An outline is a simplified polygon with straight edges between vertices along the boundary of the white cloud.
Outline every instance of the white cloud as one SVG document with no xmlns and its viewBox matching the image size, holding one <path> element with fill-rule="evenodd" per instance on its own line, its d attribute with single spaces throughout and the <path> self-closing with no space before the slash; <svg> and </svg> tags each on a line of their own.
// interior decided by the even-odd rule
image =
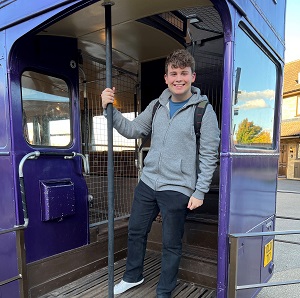
<svg viewBox="0 0 300 298">
<path fill-rule="evenodd" d="M 274 100 L 275 98 L 275 92 L 274 90 L 266 89 L 268 90 L 258 91 L 254 91 L 250 92 L 242 91 L 241 92 L 238 96 L 238 100 L 241 101 L 247 101 L 253 99 L 267 99 Z"/>
<path fill-rule="evenodd" d="M 246 101 L 244 104 L 239 105 L 239 109 L 243 109 L 244 110 L 249 109 L 264 108 L 268 107 L 268 106 L 265 101 L 264 99 L 256 99 L 252 100 L 250 100 Z"/>
</svg>

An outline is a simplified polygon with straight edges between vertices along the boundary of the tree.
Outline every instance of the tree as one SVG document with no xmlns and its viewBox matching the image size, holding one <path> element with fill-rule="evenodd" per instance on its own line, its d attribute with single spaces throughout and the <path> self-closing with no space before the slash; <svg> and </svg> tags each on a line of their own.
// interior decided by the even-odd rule
<svg viewBox="0 0 300 298">
<path fill-rule="evenodd" d="M 271 137 L 269 132 L 263 131 L 253 139 L 252 143 L 259 143 L 270 144 L 271 142 Z"/>
<path fill-rule="evenodd" d="M 271 142 L 271 137 L 269 132 L 263 131 L 262 132 L 262 127 L 256 125 L 255 126 L 253 121 L 249 122 L 247 117 L 239 124 L 238 130 L 236 135 L 237 143 L 240 144 L 246 144 L 261 143 L 270 144 Z"/>
</svg>

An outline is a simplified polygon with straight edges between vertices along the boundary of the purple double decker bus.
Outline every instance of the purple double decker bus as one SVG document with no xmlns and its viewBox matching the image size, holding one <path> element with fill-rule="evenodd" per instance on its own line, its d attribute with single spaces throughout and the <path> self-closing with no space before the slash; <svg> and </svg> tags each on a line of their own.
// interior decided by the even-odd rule
<svg viewBox="0 0 300 298">
<path fill-rule="evenodd" d="M 0 298 L 27 297 L 110 297 L 112 282 L 120 280 L 125 264 L 127 241 L 127 228 L 134 188 L 138 180 L 148 147 L 138 150 L 140 140 L 127 140 L 115 131 L 111 134 L 101 106 L 100 94 L 107 84 L 117 88 L 115 105 L 127 119 L 133 119 L 155 98 L 159 96 L 165 87 L 163 78 L 165 57 L 174 49 L 186 48 L 195 57 L 197 78 L 194 85 L 207 95 L 217 115 L 221 134 L 219 160 L 209 192 L 202 207 L 189 213 L 186 221 L 178 283 L 173 297 L 255 297 L 272 276 L 274 268 L 273 260 L 277 181 L 279 153 L 280 115 L 285 46 L 284 39 L 286 0 L 154 0 L 150 1 L 122 0 L 107 1 L 85 0 L 0 0 L 0 290 Z M 145 264 L 145 283 L 131 292 L 125 297 L 155 297 L 154 285 L 158 279 L 161 242 L 161 219 L 158 215 L 149 234 Z"/>
</svg>

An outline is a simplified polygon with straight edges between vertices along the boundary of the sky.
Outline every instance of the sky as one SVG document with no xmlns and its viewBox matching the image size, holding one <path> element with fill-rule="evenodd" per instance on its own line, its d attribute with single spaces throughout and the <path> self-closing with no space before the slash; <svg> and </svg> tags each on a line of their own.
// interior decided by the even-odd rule
<svg viewBox="0 0 300 298">
<path fill-rule="evenodd" d="M 286 23 L 285 38 L 286 44 L 285 59 L 285 63 L 300 59 L 300 35 L 299 31 L 300 25 L 300 19 L 299 15 L 300 11 L 300 1 L 298 0 L 287 0 L 286 17 Z"/>
</svg>

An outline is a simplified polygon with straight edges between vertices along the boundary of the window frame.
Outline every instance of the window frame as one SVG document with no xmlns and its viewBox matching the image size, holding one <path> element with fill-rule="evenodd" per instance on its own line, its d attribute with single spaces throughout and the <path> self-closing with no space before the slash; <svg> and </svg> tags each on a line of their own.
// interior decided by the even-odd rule
<svg viewBox="0 0 300 298">
<path fill-rule="evenodd" d="M 27 144 L 35 148 L 37 147 L 44 148 L 57 148 L 62 149 L 69 148 L 72 146 L 73 142 L 73 137 L 74 139 L 73 132 L 74 127 L 73 124 L 73 113 L 72 86 L 70 83 L 68 78 L 61 76 L 60 76 L 55 73 L 45 72 L 41 71 L 41 69 L 33 68 L 24 68 L 20 76 L 20 90 L 21 98 L 22 118 L 23 118 L 22 122 L 23 130 L 22 128 L 23 133 L 23 137 Z M 67 87 L 67 94 L 68 102 L 69 110 L 68 108 L 69 113 L 69 117 L 68 119 L 70 124 L 69 129 L 70 134 L 69 135 L 69 140 L 68 144 L 61 145 L 57 145 L 35 144 L 31 144 L 25 134 L 24 119 L 24 112 L 23 114 L 24 108 L 23 89 L 22 78 L 24 73 L 26 73 L 27 72 L 33 72 L 38 74 L 39 75 L 52 77 L 56 79 L 58 79 L 64 82 L 66 87 Z M 32 122 L 27 122 L 30 123 Z"/>
<path fill-rule="evenodd" d="M 300 160 L 300 143 L 299 141 L 296 145 L 296 159 L 299 160 Z"/>
<path fill-rule="evenodd" d="M 234 122 L 234 115 L 236 111 L 235 101 L 235 97 L 236 92 L 234 83 L 235 83 L 236 74 L 235 71 L 238 66 L 236 63 L 236 46 L 237 42 L 236 40 L 233 48 L 234 58 L 233 62 L 232 75 L 233 80 L 231 114 L 231 146 L 233 151 L 242 152 L 266 152 L 270 153 L 276 151 L 278 148 L 278 140 L 277 135 L 279 130 L 278 125 L 279 120 L 277 115 L 279 107 L 280 87 L 280 77 L 282 74 L 282 70 L 279 62 L 275 59 L 273 54 L 267 47 L 264 40 L 260 36 L 256 36 L 249 28 L 244 21 L 240 21 L 236 27 L 236 31 L 240 29 L 259 50 L 274 64 L 276 72 L 274 91 L 275 91 L 274 98 L 273 128 L 273 134 L 271 134 L 271 138 L 272 142 L 270 148 L 263 146 L 260 147 L 255 145 L 254 146 L 245 144 L 246 145 L 236 146 L 234 139 L 234 135 L 237 128 Z"/>
<path fill-rule="evenodd" d="M 300 95 L 297 95 L 296 111 L 296 117 L 299 117 L 300 115 Z"/>
</svg>

